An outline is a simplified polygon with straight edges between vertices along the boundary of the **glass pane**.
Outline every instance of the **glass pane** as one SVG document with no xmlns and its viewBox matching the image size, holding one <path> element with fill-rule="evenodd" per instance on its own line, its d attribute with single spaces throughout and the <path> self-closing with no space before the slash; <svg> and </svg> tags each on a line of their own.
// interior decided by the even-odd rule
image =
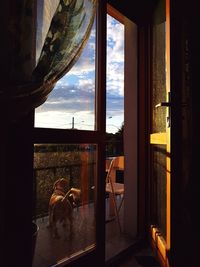
<svg viewBox="0 0 200 267">
<path fill-rule="evenodd" d="M 122 129 L 124 122 L 124 25 L 112 17 L 107 14 L 107 62 L 106 93 L 106 132 L 111 134 L 110 136 L 118 132 Z"/>
<path fill-rule="evenodd" d="M 165 20 L 165 0 L 160 0 L 154 15 L 154 18 L 152 30 L 152 39 L 153 37 L 152 44 L 153 42 L 152 52 L 153 56 L 152 61 L 152 84 L 153 94 L 152 101 L 153 119 L 153 123 L 152 128 L 153 132 L 165 132 L 166 128 L 166 107 L 155 108 L 156 105 L 161 102 L 166 102 L 166 57 L 165 53 L 166 49 L 165 41 L 166 43 L 165 33 L 166 29 Z"/>
<path fill-rule="evenodd" d="M 125 31 L 125 26 L 117 20 L 109 15 L 107 15 L 107 68 L 106 91 L 106 168 L 106 197 L 105 201 L 106 233 L 106 260 L 110 260 L 125 250 L 131 245 L 133 244 L 134 240 L 133 236 L 127 230 L 126 225 L 129 218 L 125 218 L 124 213 L 126 207 L 124 199 L 129 197 L 126 190 L 125 183 L 125 176 L 124 163 L 125 159 L 124 154 L 124 69 L 125 37 L 124 39 Z"/>
<path fill-rule="evenodd" d="M 53 266 L 78 254 L 95 248 L 95 219 L 94 186 L 96 178 L 97 146 L 93 144 L 35 144 L 34 149 L 34 170 L 35 186 L 34 195 L 36 206 L 34 210 L 33 219 L 39 227 L 34 258 L 33 267 L 41 266 L 46 267 Z"/>
<path fill-rule="evenodd" d="M 94 23 L 91 34 L 87 44 L 82 53 L 80 58 L 68 73 L 62 78 L 57 82 L 53 90 L 48 97 L 45 103 L 39 107 L 35 111 L 35 127 L 48 128 L 70 129 L 89 130 L 95 130 L 95 50 L 96 48 L 95 43 L 96 27 Z"/>
<path fill-rule="evenodd" d="M 165 239 L 166 235 L 166 146 L 162 145 L 158 145 L 160 146 L 153 146 L 153 167 L 152 196 L 152 203 L 154 207 L 153 212 L 153 224 L 155 224 L 162 234 Z"/>
<path fill-rule="evenodd" d="M 38 61 L 42 48 L 44 44 L 45 38 L 48 32 L 51 22 L 51 21 L 59 3 L 59 0 L 37 0 L 37 22 L 36 45 L 36 62 Z"/>
</svg>

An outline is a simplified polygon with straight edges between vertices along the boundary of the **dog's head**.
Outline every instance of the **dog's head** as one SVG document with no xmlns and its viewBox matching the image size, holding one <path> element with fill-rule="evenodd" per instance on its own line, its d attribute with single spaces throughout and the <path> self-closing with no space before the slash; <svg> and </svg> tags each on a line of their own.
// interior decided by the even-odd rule
<svg viewBox="0 0 200 267">
<path fill-rule="evenodd" d="M 68 181 L 66 180 L 67 179 L 62 178 L 58 179 L 55 183 L 54 182 L 53 189 L 56 190 L 66 191 L 68 187 Z"/>
</svg>

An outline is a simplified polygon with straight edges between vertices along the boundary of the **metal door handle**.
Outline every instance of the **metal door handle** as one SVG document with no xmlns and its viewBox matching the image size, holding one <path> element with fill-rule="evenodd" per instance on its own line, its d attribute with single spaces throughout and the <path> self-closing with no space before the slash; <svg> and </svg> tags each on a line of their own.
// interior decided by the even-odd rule
<svg viewBox="0 0 200 267">
<path fill-rule="evenodd" d="M 155 108 L 162 107 L 170 107 L 171 106 L 171 102 L 160 102 L 162 103 L 157 103 L 159 104 L 155 105 Z"/>
<path fill-rule="evenodd" d="M 170 109 L 171 105 L 171 102 L 160 102 L 162 103 L 158 103 L 155 107 L 155 108 L 162 107 L 169 107 L 169 109 L 167 113 L 166 122 L 167 127 L 170 127 L 171 124 L 170 120 L 171 120 L 170 116 L 171 117 L 170 113 L 171 115 L 171 107 Z"/>
</svg>

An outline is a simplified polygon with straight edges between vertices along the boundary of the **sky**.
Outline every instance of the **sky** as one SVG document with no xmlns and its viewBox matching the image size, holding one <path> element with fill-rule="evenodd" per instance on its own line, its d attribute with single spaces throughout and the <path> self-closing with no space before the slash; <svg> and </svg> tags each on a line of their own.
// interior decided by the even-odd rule
<svg viewBox="0 0 200 267">
<path fill-rule="evenodd" d="M 73 128 L 83 130 L 95 130 L 95 25 L 94 25 L 88 42 L 80 58 L 68 73 L 56 83 L 56 85 L 48 97 L 45 103 L 36 109 L 35 114 L 35 127 L 69 129 Z M 116 20 L 107 15 L 107 64 L 106 69 L 107 73 L 106 90 L 106 131 L 112 133 L 117 132 L 122 126 L 124 119 L 124 26 Z"/>
</svg>

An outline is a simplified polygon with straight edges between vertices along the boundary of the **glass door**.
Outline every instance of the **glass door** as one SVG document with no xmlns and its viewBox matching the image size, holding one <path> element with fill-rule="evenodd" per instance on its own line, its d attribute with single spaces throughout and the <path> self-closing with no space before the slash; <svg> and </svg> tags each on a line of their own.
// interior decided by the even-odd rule
<svg viewBox="0 0 200 267">
<path fill-rule="evenodd" d="M 61 78 L 57 82 L 45 103 L 36 109 L 34 120 L 35 124 L 33 137 L 34 147 L 33 173 L 34 179 L 34 188 L 33 196 L 34 200 L 33 219 L 38 228 L 32 267 L 41 266 L 45 267 L 56 266 L 86 266 L 90 264 L 101 267 L 104 263 L 105 253 L 105 205 L 104 201 L 105 189 L 104 177 L 105 173 L 105 102 L 106 66 L 105 62 L 106 56 L 106 1 L 94 1 L 97 5 L 97 9 L 89 38 L 79 58 L 69 71 Z M 87 13 L 93 1 L 81 1 L 81 8 L 79 1 L 73 2 L 76 8 L 83 9 Z"/>
<path fill-rule="evenodd" d="M 151 123 L 150 146 L 150 164 L 151 168 L 150 189 L 151 209 L 150 213 L 151 223 L 151 236 L 154 244 L 160 253 L 166 265 L 167 263 L 167 252 L 170 248 L 170 126 L 170 61 L 169 54 L 170 50 L 169 9 L 169 0 L 159 0 L 154 11 L 151 29 L 151 93 L 150 97 Z"/>
</svg>

